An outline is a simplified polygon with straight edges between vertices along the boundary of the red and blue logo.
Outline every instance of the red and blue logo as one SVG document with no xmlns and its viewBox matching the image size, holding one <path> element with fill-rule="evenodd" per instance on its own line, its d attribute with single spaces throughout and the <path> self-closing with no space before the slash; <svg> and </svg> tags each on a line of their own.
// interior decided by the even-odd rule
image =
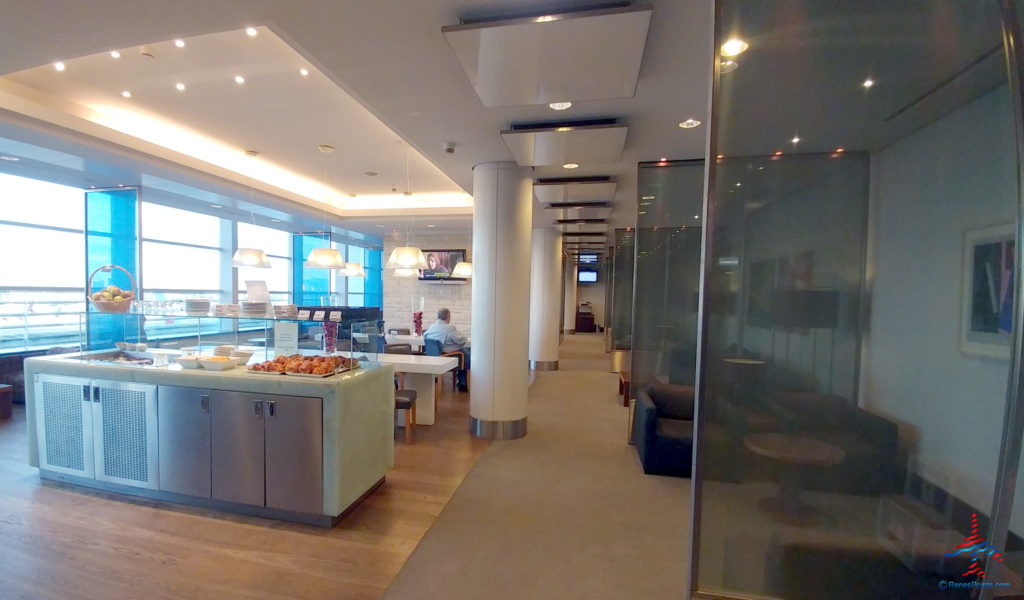
<svg viewBox="0 0 1024 600">
<path fill-rule="evenodd" d="M 955 557 L 960 556 L 966 558 L 970 561 L 966 569 L 960 576 L 967 577 L 975 577 L 980 580 L 987 576 L 983 566 L 989 558 L 1001 562 L 1005 559 L 1003 555 L 990 545 L 980 531 L 980 525 L 978 521 L 977 513 L 973 513 L 971 523 L 969 535 L 959 544 L 955 547 L 955 551 L 946 555 L 948 557 Z"/>
</svg>

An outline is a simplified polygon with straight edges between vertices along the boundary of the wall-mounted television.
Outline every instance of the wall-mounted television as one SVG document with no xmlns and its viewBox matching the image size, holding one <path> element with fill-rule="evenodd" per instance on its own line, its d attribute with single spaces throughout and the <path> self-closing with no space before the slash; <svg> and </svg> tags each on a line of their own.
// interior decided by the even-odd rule
<svg viewBox="0 0 1024 600">
<path fill-rule="evenodd" d="M 466 249 L 424 249 L 423 253 L 426 259 L 428 268 L 420 271 L 420 275 L 419 279 L 424 281 L 451 280 L 463 281 L 465 279 L 459 278 L 452 278 L 451 274 L 457 264 L 465 261 Z"/>
<path fill-rule="evenodd" d="M 580 269 L 578 272 L 578 283 L 594 283 L 598 281 L 598 271 L 593 269 Z"/>
</svg>

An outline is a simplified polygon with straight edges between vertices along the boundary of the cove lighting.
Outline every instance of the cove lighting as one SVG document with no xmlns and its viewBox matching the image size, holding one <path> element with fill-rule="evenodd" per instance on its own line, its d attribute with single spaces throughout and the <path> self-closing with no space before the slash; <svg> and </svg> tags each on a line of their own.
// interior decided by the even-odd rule
<svg viewBox="0 0 1024 600">
<path fill-rule="evenodd" d="M 111 57 L 115 59 L 119 59 L 121 57 L 121 53 L 116 50 L 114 50 L 109 53 Z"/>
<path fill-rule="evenodd" d="M 52 65 L 56 71 L 61 72 L 65 71 L 66 67 L 66 65 L 62 62 L 56 62 Z"/>
<path fill-rule="evenodd" d="M 184 40 L 180 39 L 176 39 L 175 41 L 174 39 L 174 45 L 179 48 L 181 48 L 185 47 L 186 43 Z"/>
<path fill-rule="evenodd" d="M 742 53 L 748 49 L 749 45 L 743 40 L 736 38 L 731 38 L 722 44 L 721 49 L 721 55 L 725 57 L 733 57 Z"/>
<path fill-rule="evenodd" d="M 248 27 L 245 29 L 245 33 L 250 37 L 254 37 L 258 35 L 258 31 L 256 28 L 252 27 Z"/>
<path fill-rule="evenodd" d="M 366 194 L 355 197 L 339 197 L 331 203 L 342 211 L 406 210 L 415 209 L 471 209 L 473 205 L 472 195 L 462 193 L 414 193 L 408 195 L 401 193 L 391 194 Z"/>
<path fill-rule="evenodd" d="M 321 183 L 257 158 L 255 159 L 202 134 L 183 128 L 176 124 L 146 115 L 129 108 L 107 105 L 88 105 L 91 113 L 85 117 L 91 122 L 158 145 L 191 158 L 231 171 L 260 182 L 318 202 L 330 202 L 339 195 L 331 188 Z"/>
<path fill-rule="evenodd" d="M 234 77 L 234 81 L 238 84 L 243 84 L 245 83 L 245 79 L 242 75 L 237 75 Z"/>
<path fill-rule="evenodd" d="M 563 102 L 557 102 L 549 103 L 549 108 L 559 111 L 568 109 L 572 106 L 572 102 L 567 101 Z"/>
</svg>

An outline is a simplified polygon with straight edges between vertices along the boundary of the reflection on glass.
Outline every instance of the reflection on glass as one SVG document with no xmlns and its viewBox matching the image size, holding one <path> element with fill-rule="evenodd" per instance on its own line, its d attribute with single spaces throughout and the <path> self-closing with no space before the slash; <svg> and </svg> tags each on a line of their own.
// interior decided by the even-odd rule
<svg viewBox="0 0 1024 600">
<path fill-rule="evenodd" d="M 1008 559 L 989 562 L 976 547 L 993 537 L 989 530 L 1010 364 L 999 330 L 1012 303 L 1014 230 L 1018 197 L 1014 123 L 1001 44 L 999 4 L 994 1 L 948 0 L 920 3 L 721 0 L 720 43 L 733 37 L 749 44 L 734 70 L 719 74 L 713 136 L 717 158 L 712 167 L 710 253 L 707 259 L 705 385 L 698 438 L 696 590 L 711 595 L 797 599 L 969 598 L 974 581 L 1018 587 L 1024 518 L 1012 520 L 1010 540 L 995 549 Z"/>
<path fill-rule="evenodd" d="M 613 350 L 629 350 L 632 342 L 633 286 L 635 243 L 633 228 L 616 229 L 614 233 L 614 246 L 612 250 L 612 289 L 611 320 L 611 345 Z"/>
</svg>

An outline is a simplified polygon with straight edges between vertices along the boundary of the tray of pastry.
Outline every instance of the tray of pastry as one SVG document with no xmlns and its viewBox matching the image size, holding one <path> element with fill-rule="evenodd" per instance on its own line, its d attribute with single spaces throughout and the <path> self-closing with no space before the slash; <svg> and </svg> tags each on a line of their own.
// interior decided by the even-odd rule
<svg viewBox="0 0 1024 600">
<path fill-rule="evenodd" d="M 291 376 L 320 378 L 329 377 L 348 371 L 358 366 L 358 361 L 344 357 L 332 356 L 308 356 L 295 354 L 288 356 L 279 356 L 272 360 L 250 365 L 247 370 L 251 373 L 262 374 L 287 375 Z"/>
</svg>

